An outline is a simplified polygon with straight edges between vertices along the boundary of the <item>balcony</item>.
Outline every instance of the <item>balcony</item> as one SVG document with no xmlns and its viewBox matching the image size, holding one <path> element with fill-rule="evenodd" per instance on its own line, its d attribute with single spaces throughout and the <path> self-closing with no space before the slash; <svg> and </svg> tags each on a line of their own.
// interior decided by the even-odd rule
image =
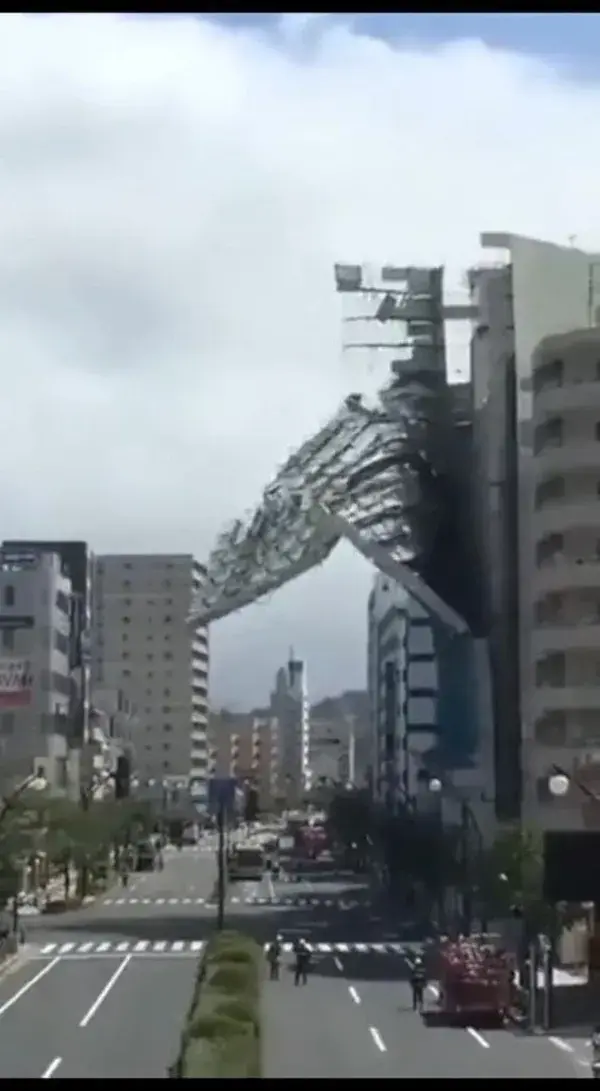
<svg viewBox="0 0 600 1091">
<path fill-rule="evenodd" d="M 538 686 L 534 692 L 532 699 L 532 715 L 535 720 L 539 719 L 544 713 L 556 710 L 577 711 L 600 710 L 600 678 L 597 685 L 574 686 L 570 685 L 550 685 Z"/>
<path fill-rule="evenodd" d="M 575 502 L 566 500 L 553 502 L 534 513 L 533 520 L 533 528 L 534 536 L 537 541 L 553 533 L 561 533 L 573 528 L 600 528 L 600 499 L 591 496 L 587 501 Z M 596 456 L 600 464 L 600 448 L 596 447 Z"/>
<path fill-rule="evenodd" d="M 567 383 L 560 385 L 549 385 L 535 394 L 533 406 L 534 424 L 542 423 L 544 417 L 560 416 L 564 412 L 600 407 L 600 382 L 594 381 Z"/>
<path fill-rule="evenodd" d="M 581 619 L 568 624 L 564 622 L 556 621 L 549 624 L 538 624 L 532 634 L 532 656 L 536 660 L 551 652 L 564 652 L 580 650 L 597 650 L 600 646 L 600 619 Z"/>
<path fill-rule="evenodd" d="M 545 564 L 536 570 L 533 579 L 534 595 L 536 600 L 549 593 L 575 589 L 600 588 L 600 559 L 594 558 L 580 558 L 571 560 L 562 555 L 558 555 L 553 561 Z"/>
<path fill-rule="evenodd" d="M 560 474 L 579 469 L 596 469 L 600 459 L 600 444 L 594 440 L 589 441 L 571 441 L 559 445 L 548 444 L 536 453 L 533 460 L 533 470 L 534 478 L 538 479 Z"/>
</svg>

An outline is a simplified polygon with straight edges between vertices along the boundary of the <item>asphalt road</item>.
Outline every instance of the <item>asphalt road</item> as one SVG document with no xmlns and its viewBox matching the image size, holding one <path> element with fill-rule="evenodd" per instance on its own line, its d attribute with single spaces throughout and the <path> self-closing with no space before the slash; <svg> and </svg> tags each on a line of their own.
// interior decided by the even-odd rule
<svg viewBox="0 0 600 1091">
<path fill-rule="evenodd" d="M 21 964 L 0 980 L 0 1078 L 165 1078 L 177 1051 L 184 1016 L 192 992 L 199 953 L 214 921 L 214 910 L 183 901 L 192 895 L 208 900 L 213 892 L 216 874 L 214 849 L 204 852 L 187 849 L 167 854 L 164 871 L 132 877 L 128 895 L 142 889 L 149 900 L 116 904 L 123 892 L 117 890 L 82 910 L 57 917 L 43 916 L 26 920 L 27 943 Z"/>
<path fill-rule="evenodd" d="M 314 960 L 307 987 L 294 987 L 290 954 L 286 954 L 280 982 L 266 984 L 264 1000 L 265 1077 L 271 1078 L 397 1078 L 589 1078 L 589 1050 L 584 1033 L 571 1039 L 526 1036 L 512 1030 L 458 1029 L 429 1025 L 411 1010 L 408 978 L 410 961 L 423 944 L 412 921 L 400 921 L 388 906 L 373 899 L 364 883 L 331 873 L 301 880 L 231 884 L 227 900 L 227 925 L 248 931 L 265 944 L 278 932 L 288 949 L 299 934 L 313 945 Z M 0 979 L 0 1078 L 165 1078 L 175 1055 L 201 948 L 215 926 L 214 889 L 216 869 L 213 843 L 203 849 L 168 853 L 164 871 L 133 877 L 128 891 L 112 890 L 102 900 L 76 913 L 28 920 L 26 962 Z"/>
<path fill-rule="evenodd" d="M 277 927 L 286 942 L 301 934 L 313 945 L 313 966 L 307 986 L 294 986 L 291 970 L 292 956 L 286 954 L 280 982 L 266 984 L 264 1004 L 265 1024 L 265 1076 L 269 1078 L 519 1078 L 589 1078 L 589 1051 L 583 1039 L 568 1041 L 552 1036 L 529 1036 L 511 1027 L 490 1030 L 474 1027 L 463 1029 L 436 1025 L 413 1012 L 408 980 L 412 958 L 424 947 L 414 922 L 399 919 L 385 903 L 375 901 L 361 884 L 321 877 L 311 882 L 273 884 L 269 899 L 284 905 L 276 917 L 271 903 L 271 928 Z M 435 1010 L 435 985 L 428 994 L 428 1005 Z M 294 891 L 295 907 L 284 903 Z M 267 881 L 255 895 L 260 902 Z"/>
</svg>

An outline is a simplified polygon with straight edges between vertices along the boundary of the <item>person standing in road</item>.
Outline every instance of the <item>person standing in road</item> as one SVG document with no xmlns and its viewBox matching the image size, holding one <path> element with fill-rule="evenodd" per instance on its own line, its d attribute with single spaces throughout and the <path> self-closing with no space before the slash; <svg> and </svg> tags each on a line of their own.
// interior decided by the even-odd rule
<svg viewBox="0 0 600 1091">
<path fill-rule="evenodd" d="M 280 936 L 277 936 L 273 942 L 269 946 L 267 954 L 270 970 L 270 980 L 279 980 L 279 975 L 281 955 L 281 943 Z"/>
<path fill-rule="evenodd" d="M 296 946 L 295 951 L 295 961 L 294 984 L 297 986 L 301 984 L 307 985 L 308 970 L 310 961 L 310 949 L 304 940 L 300 940 Z"/>
<path fill-rule="evenodd" d="M 424 993 L 426 985 L 426 973 L 424 964 L 422 958 L 417 958 L 412 968 L 411 974 L 412 1010 L 422 1012 L 424 999 Z"/>
</svg>

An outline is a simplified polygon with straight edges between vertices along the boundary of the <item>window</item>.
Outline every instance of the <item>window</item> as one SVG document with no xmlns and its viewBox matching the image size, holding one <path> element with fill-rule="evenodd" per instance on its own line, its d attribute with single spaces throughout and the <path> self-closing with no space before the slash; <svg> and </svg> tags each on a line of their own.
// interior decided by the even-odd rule
<svg viewBox="0 0 600 1091">
<path fill-rule="evenodd" d="M 130 589 L 131 587 L 131 581 L 129 580 L 124 580 L 122 584 L 122 589 Z"/>
<path fill-rule="evenodd" d="M 167 589 L 172 587 L 172 581 L 170 580 L 164 580 L 162 586 Z"/>
<path fill-rule="evenodd" d="M 171 691 L 169 688 L 165 688 L 163 692 L 163 696 L 167 697 L 171 695 Z"/>
<path fill-rule="evenodd" d="M 121 635 L 122 642 L 128 642 L 129 637 L 128 634 L 124 633 Z"/>
<path fill-rule="evenodd" d="M 128 652 L 123 651 L 122 653 L 121 651 L 121 658 L 124 660 L 128 660 L 130 657 Z"/>
<path fill-rule="evenodd" d="M 3 602 L 5 607 L 11 607 L 15 605 L 15 591 L 14 586 L 10 585 L 6 585 L 4 589 L 3 596 Z"/>
<path fill-rule="evenodd" d="M 564 547 L 564 541 L 563 537 L 559 532 L 548 536 L 537 543 L 536 554 L 537 565 L 541 566 L 549 562 L 563 551 Z"/>
<path fill-rule="evenodd" d="M 69 615 L 69 596 L 62 591 L 58 591 L 56 595 L 56 605 L 59 610 L 63 613 Z"/>
<path fill-rule="evenodd" d="M 125 598 L 123 601 L 123 605 L 128 607 L 132 605 L 132 599 L 130 598 Z"/>
<path fill-rule="evenodd" d="M 555 417 L 547 420 L 536 428 L 534 434 L 534 453 L 539 453 L 548 447 L 558 447 L 562 445 L 563 439 L 563 419 L 559 417 Z"/>
<path fill-rule="evenodd" d="M 131 677 L 131 670 L 127 669 L 123 669 L 122 672 L 122 677 Z"/>
<path fill-rule="evenodd" d="M 165 615 L 164 619 L 163 620 L 165 624 L 168 624 L 172 622 L 172 615 Z"/>
<path fill-rule="evenodd" d="M 146 657 L 148 661 L 153 661 L 154 657 L 155 656 L 151 653 L 146 655 Z"/>
<path fill-rule="evenodd" d="M 172 732 L 173 729 L 171 724 L 167 723 L 166 722 L 163 726 L 163 728 L 164 732 L 168 733 Z"/>
<path fill-rule="evenodd" d="M 148 642 L 153 640 L 153 634 L 148 634 L 146 638 Z"/>
<path fill-rule="evenodd" d="M 126 562 L 123 564 L 123 568 L 126 570 L 130 570 L 132 569 L 132 565 L 130 562 Z"/>
<path fill-rule="evenodd" d="M 152 671 L 148 671 L 146 676 L 147 678 L 148 679 L 152 679 L 154 676 L 154 672 Z M 149 693 L 151 693 L 150 689 L 148 692 Z"/>
<path fill-rule="evenodd" d="M 4 630 L 2 633 L 2 646 L 4 650 L 8 650 L 13 651 L 15 647 L 15 634 L 13 630 Z"/>
<path fill-rule="evenodd" d="M 163 770 L 166 771 L 170 770 L 170 763 L 169 761 L 165 761 L 164 763 L 163 761 Z"/>
<path fill-rule="evenodd" d="M 122 620 L 122 623 L 126 625 L 130 624 L 131 620 L 132 619 L 128 616 L 123 616 L 121 620 Z"/>
<path fill-rule="evenodd" d="M 165 652 L 164 655 L 164 659 L 167 660 L 171 660 L 174 658 L 173 657 L 172 653 L 168 652 Z"/>
<path fill-rule="evenodd" d="M 163 751 L 167 752 L 170 751 L 170 743 L 164 743 L 163 746 Z"/>
<path fill-rule="evenodd" d="M 54 635 L 54 643 L 55 649 L 64 655 L 68 655 L 69 651 L 69 639 L 64 633 L 55 630 Z"/>
</svg>

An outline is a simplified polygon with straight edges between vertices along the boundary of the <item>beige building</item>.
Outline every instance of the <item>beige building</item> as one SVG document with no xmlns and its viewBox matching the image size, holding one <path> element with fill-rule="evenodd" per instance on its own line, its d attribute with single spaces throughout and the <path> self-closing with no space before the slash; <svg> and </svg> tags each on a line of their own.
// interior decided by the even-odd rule
<svg viewBox="0 0 600 1091">
<path fill-rule="evenodd" d="M 596 781 L 600 772 L 600 328 L 588 327 L 542 340 L 533 356 L 534 488 L 533 532 L 535 556 L 535 571 L 533 584 L 534 626 L 531 653 L 535 682 L 532 710 L 538 776 L 543 780 L 548 764 L 556 764 L 568 772 L 585 770 L 586 780 L 597 763 Z M 569 793 L 563 802 L 547 800 L 561 825 L 578 823 L 577 792 Z M 539 791 L 542 801 L 547 795 L 542 784 Z"/>
<path fill-rule="evenodd" d="M 276 718 L 223 712 L 211 715 L 209 731 L 209 767 L 212 775 L 223 777 L 229 776 L 236 777 L 240 782 L 248 781 L 257 789 L 261 808 L 268 809 L 277 802 L 280 794 L 279 755 L 279 732 Z"/>
<path fill-rule="evenodd" d="M 204 569 L 191 555 L 106 555 L 95 558 L 92 657 L 92 682 L 94 689 L 123 691 L 135 706 L 139 723 L 135 745 L 136 772 L 141 781 L 166 782 L 189 777 L 201 796 L 205 791 L 207 772 L 207 718 L 209 650 L 207 629 L 201 625 L 192 630 L 187 622 L 192 597 L 201 585 Z"/>
</svg>

